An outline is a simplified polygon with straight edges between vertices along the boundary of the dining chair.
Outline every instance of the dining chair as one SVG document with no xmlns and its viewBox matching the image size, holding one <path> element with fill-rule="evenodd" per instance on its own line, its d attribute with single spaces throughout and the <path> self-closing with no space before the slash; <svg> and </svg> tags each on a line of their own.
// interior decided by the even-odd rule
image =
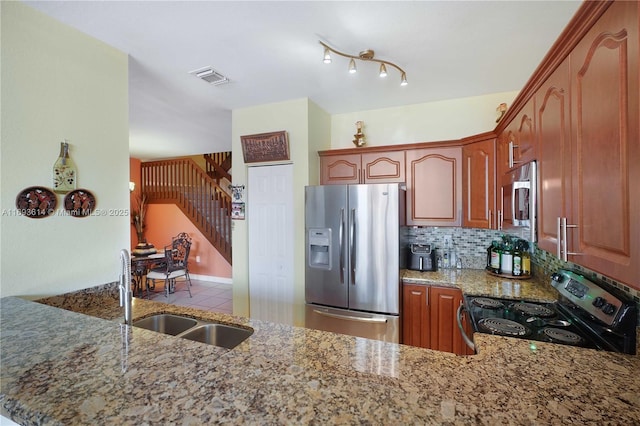
<svg viewBox="0 0 640 426">
<path fill-rule="evenodd" d="M 155 287 L 155 280 L 163 280 L 165 297 L 175 292 L 176 282 L 177 278 L 183 277 L 190 297 L 192 297 L 191 290 L 191 282 L 188 270 L 188 259 L 192 242 L 188 234 L 183 232 L 172 238 L 172 243 L 164 248 L 164 254 L 163 265 L 148 272 L 146 276 L 147 288 L 149 288 L 149 281 L 151 281 L 151 285 Z"/>
</svg>

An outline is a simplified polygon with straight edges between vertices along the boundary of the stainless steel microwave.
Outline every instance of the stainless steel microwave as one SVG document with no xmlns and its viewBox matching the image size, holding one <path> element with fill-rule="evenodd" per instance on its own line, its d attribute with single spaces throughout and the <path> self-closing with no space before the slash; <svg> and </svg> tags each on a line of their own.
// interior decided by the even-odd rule
<svg viewBox="0 0 640 426">
<path fill-rule="evenodd" d="M 537 165 L 535 161 L 532 161 L 515 168 L 502 176 L 500 184 L 500 198 L 498 201 L 498 228 L 508 233 L 516 235 L 531 242 L 535 242 L 537 234 L 536 222 L 537 210 Z"/>
</svg>

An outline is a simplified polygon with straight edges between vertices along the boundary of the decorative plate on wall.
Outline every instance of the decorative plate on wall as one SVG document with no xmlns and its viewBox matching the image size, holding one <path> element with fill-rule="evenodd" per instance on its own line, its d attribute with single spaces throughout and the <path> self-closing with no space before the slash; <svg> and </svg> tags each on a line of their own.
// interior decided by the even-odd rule
<svg viewBox="0 0 640 426">
<path fill-rule="evenodd" d="M 38 186 L 33 186 L 25 189 L 19 193 L 16 199 L 16 208 L 21 215 L 31 218 L 43 218 L 53 214 L 57 205 L 57 198 L 54 192 L 47 188 Z"/>
<path fill-rule="evenodd" d="M 83 189 L 76 189 L 67 194 L 64 199 L 64 208 L 72 217 L 85 217 L 91 215 L 91 214 L 95 208 L 96 204 L 95 196 L 87 190 Z"/>
</svg>

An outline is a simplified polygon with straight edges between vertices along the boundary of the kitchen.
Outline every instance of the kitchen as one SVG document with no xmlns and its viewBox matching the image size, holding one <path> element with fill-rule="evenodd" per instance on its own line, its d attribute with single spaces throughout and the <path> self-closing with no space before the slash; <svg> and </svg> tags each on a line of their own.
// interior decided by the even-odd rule
<svg viewBox="0 0 640 426">
<path fill-rule="evenodd" d="M 539 410 L 543 407 L 549 409 L 552 421 L 602 419 L 600 411 L 613 406 L 609 415 L 632 422 L 638 406 L 634 379 L 637 375 L 637 363 L 629 358 L 603 354 L 589 357 L 588 363 L 597 371 L 617 370 L 617 377 L 605 377 L 594 386 L 590 371 L 571 371 L 571 383 L 549 382 L 545 385 L 540 378 L 549 376 L 550 369 L 557 368 L 561 376 L 569 374 L 569 365 L 582 362 L 579 350 L 562 349 L 562 356 L 548 346 L 532 355 L 529 345 L 504 338 L 478 336 L 479 358 L 466 359 L 430 351 L 380 344 L 381 350 L 401 351 L 397 364 L 379 366 L 368 364 L 373 357 L 357 357 L 360 350 L 368 353 L 376 348 L 358 348 L 359 340 L 334 336 L 339 343 L 319 342 L 324 335 L 312 331 L 287 329 L 291 336 L 285 342 L 293 351 L 274 350 L 282 363 L 271 362 L 258 341 L 251 345 L 251 352 L 245 354 L 239 351 L 223 352 L 214 348 L 204 350 L 213 356 L 235 361 L 239 367 L 252 356 L 255 368 L 262 369 L 262 375 L 255 369 L 248 369 L 242 377 L 248 385 L 263 381 L 270 388 L 258 395 L 273 416 L 265 418 L 277 421 L 276 408 L 283 409 L 276 395 L 291 397 L 292 405 L 283 415 L 290 419 L 299 418 L 302 424 L 312 414 L 339 422 L 340 416 L 321 403 L 323 395 L 333 392 L 338 398 L 348 391 L 342 387 L 322 387 L 329 382 L 341 384 L 357 396 L 356 408 L 343 401 L 333 407 L 343 413 L 345 422 L 359 418 L 387 418 L 401 422 L 422 419 L 426 422 L 456 421 L 458 415 L 461 422 L 501 420 L 524 423 L 522 415 L 532 421 L 543 421 Z M 46 312 L 53 315 L 48 323 L 65 324 L 65 331 L 71 332 L 71 323 L 81 320 L 76 315 Z M 18 305 L 10 311 L 15 313 L 15 322 L 35 328 L 39 326 L 29 321 L 29 309 Z M 121 353 L 120 334 L 117 339 L 105 335 L 105 354 Z M 250 406 L 247 399 L 234 402 L 216 399 L 214 408 L 223 410 L 232 404 L 248 416 L 242 405 Z M 93 336 L 116 328 L 111 324 L 91 321 L 94 327 L 86 331 Z M 534 373 L 529 378 L 539 393 L 524 389 L 521 375 L 512 369 Z M 506 397 L 517 405 L 513 412 L 492 409 Z M 496 388 L 489 388 L 482 382 L 482 370 L 501 381 Z M 321 399 L 302 401 L 294 399 L 299 386 L 308 386 L 305 396 L 313 396 Z M 149 341 L 157 339 L 134 329 L 134 337 Z M 130 352 L 129 365 L 140 366 L 141 358 Z M 344 367 L 351 361 L 343 357 L 353 352 L 356 367 Z M 185 362 L 198 362 L 193 354 L 183 355 Z M 313 357 L 292 359 L 307 354 L 321 354 L 320 361 Z M 276 378 L 266 376 L 268 367 L 275 368 Z M 345 383 L 343 377 L 357 377 L 360 381 Z M 180 349 L 194 349 L 193 344 L 180 343 Z M 292 343 L 300 339 L 310 341 L 309 346 Z M 91 359 L 94 355 L 79 350 L 78 355 Z M 98 398 L 87 402 L 98 407 L 103 400 Z M 81 374 L 91 374 L 87 366 L 81 366 Z M 165 347 L 168 338 L 158 338 L 159 344 Z M 210 379 L 214 382 L 220 378 L 211 370 Z M 255 333 L 257 340 L 267 339 L 265 334 Z M 403 377 L 401 381 L 388 380 L 384 377 Z M 274 339 L 270 342 L 273 348 L 282 342 Z M 438 371 L 426 368 L 438 362 Z M 346 375 L 342 377 L 331 372 L 332 368 Z M 385 398 L 386 405 L 376 402 L 376 398 Z M 326 353 L 329 348 L 336 349 L 334 356 Z M 425 383 L 432 387 L 430 392 L 424 392 Z M 161 371 L 162 365 L 155 359 L 154 365 Z M 314 365 L 314 371 L 298 368 Z M 197 401 L 207 402 L 206 396 L 201 395 Z M 120 368 L 121 359 L 111 360 Z M 131 379 L 152 380 L 136 375 Z M 566 395 L 581 402 L 568 401 Z M 257 330 L 263 324 L 251 324 Z M 189 388 L 195 396 L 198 388 Z M 294 405 L 304 410 L 298 414 Z M 136 342 L 134 348 L 144 350 Z M 174 410 L 183 408 L 178 402 Z M 68 365 L 61 371 L 70 372 Z M 114 398 L 124 396 L 115 392 Z M 464 402 L 457 394 L 464 394 Z M 418 377 L 431 379 L 418 381 Z M 460 372 L 470 373 L 463 377 Z M 251 373 L 254 381 L 248 380 Z M 24 315 L 17 314 L 24 309 Z"/>
</svg>

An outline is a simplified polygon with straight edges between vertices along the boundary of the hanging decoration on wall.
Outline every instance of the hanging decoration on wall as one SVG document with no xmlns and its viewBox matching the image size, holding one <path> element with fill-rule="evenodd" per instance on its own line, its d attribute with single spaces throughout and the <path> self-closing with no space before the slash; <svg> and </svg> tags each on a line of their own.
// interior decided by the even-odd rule
<svg viewBox="0 0 640 426">
<path fill-rule="evenodd" d="M 19 214 L 31 218 L 43 218 L 52 215 L 55 211 L 57 204 L 57 197 L 50 189 L 38 186 L 32 186 L 21 191 L 16 198 L 16 207 Z"/>
<path fill-rule="evenodd" d="M 358 121 L 354 124 L 356 124 L 357 131 L 354 135 L 353 143 L 358 147 L 362 147 L 366 143 L 364 134 L 362 131 L 363 125 L 363 121 Z"/>
<path fill-rule="evenodd" d="M 231 217 L 232 219 L 243 220 L 245 219 L 245 203 L 243 199 L 243 195 L 245 187 L 244 185 L 229 185 L 229 189 L 232 193 L 232 202 Z"/>
<path fill-rule="evenodd" d="M 68 192 L 76 189 L 77 171 L 75 164 L 69 155 L 69 144 L 67 138 L 61 143 L 59 156 L 54 164 L 53 169 L 53 186 L 56 193 L 66 194 Z"/>
<path fill-rule="evenodd" d="M 68 193 L 64 199 L 64 207 L 70 216 L 82 218 L 91 215 L 96 206 L 96 200 L 94 195 L 86 189 L 78 189 Z"/>
<path fill-rule="evenodd" d="M 290 159 L 288 138 L 286 130 L 277 132 L 265 133 L 245 136 L 241 136 L 241 141 L 244 159 L 245 163 L 285 161 Z"/>
</svg>

